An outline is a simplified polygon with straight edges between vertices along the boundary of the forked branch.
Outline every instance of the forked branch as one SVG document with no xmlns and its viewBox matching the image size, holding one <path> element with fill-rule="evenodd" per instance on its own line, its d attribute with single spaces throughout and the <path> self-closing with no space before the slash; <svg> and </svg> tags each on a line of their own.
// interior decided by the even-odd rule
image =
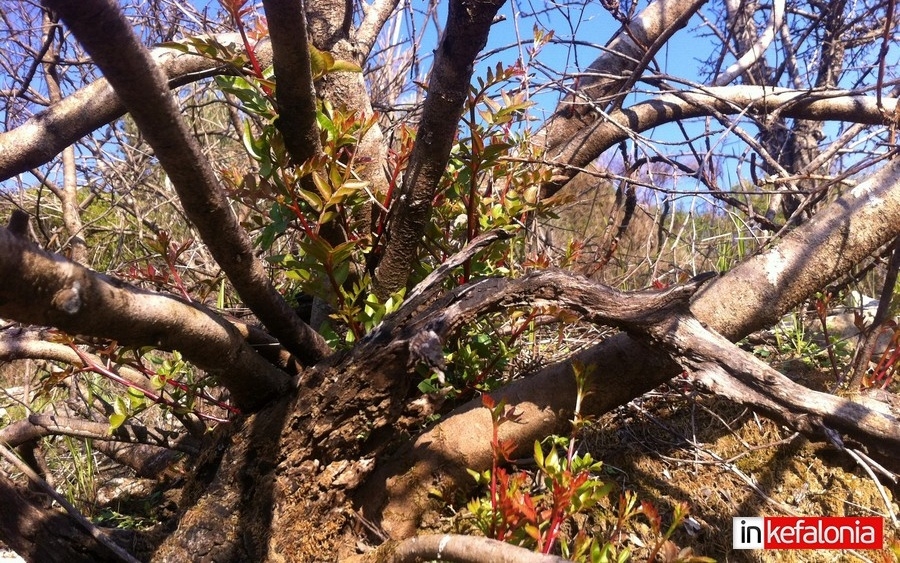
<svg viewBox="0 0 900 563">
<path fill-rule="evenodd" d="M 300 319 L 275 288 L 263 263 L 256 257 L 252 243 L 233 212 L 222 188 L 196 140 L 182 118 L 173 98 L 168 92 L 166 78 L 136 36 L 130 24 L 114 2 L 107 0 L 87 0 L 76 2 L 64 0 L 47 0 L 45 4 L 57 12 L 90 54 L 129 111 L 172 183 L 187 215 L 243 300 L 280 342 L 304 363 L 312 364 L 331 352 L 322 337 Z"/>
</svg>

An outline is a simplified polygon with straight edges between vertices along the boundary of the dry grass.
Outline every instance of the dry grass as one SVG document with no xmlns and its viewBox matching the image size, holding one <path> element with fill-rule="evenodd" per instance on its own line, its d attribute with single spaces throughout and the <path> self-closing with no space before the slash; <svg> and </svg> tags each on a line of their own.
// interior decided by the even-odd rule
<svg viewBox="0 0 900 563">
<path fill-rule="evenodd" d="M 671 514 L 675 502 L 688 501 L 693 519 L 701 526 L 697 532 L 681 528 L 672 539 L 680 547 L 691 547 L 694 552 L 722 561 L 751 562 L 791 561 L 805 562 L 856 561 L 891 561 L 889 554 L 810 551 L 734 551 L 731 546 L 732 516 L 780 516 L 797 515 L 820 516 L 879 515 L 887 518 L 887 507 L 873 482 L 854 461 L 828 444 L 810 442 L 769 420 L 714 397 L 693 395 L 688 381 L 677 381 L 599 419 L 582 437 L 586 448 L 597 458 L 603 460 L 610 475 L 622 488 L 636 491 L 641 499 L 650 501 L 664 514 Z M 898 512 L 899 485 L 884 482 L 894 513 Z M 899 537 L 886 518 L 885 538 Z"/>
</svg>

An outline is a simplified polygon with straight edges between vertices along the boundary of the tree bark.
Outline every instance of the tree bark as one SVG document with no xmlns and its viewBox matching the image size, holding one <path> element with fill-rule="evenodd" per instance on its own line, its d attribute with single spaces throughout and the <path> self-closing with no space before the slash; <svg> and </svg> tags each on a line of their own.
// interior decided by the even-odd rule
<svg viewBox="0 0 900 563">
<path fill-rule="evenodd" d="M 263 4 L 267 17 L 269 32 L 272 39 L 273 63 L 277 84 L 276 97 L 278 112 L 277 126 L 284 138 L 285 144 L 295 163 L 300 164 L 319 153 L 320 149 L 319 135 L 316 120 L 316 102 L 310 60 L 304 2 L 289 0 L 264 0 Z"/>
<path fill-rule="evenodd" d="M 299 318 L 272 284 L 265 266 L 256 256 L 248 235 L 238 222 L 212 169 L 185 123 L 172 97 L 167 91 L 166 79 L 148 52 L 141 44 L 116 3 L 105 0 L 85 0 L 77 3 L 64 0 L 47 0 L 45 4 L 57 11 L 98 65 L 127 108 L 173 184 L 185 211 L 215 259 L 241 297 L 273 335 L 304 363 L 312 364 L 331 352 L 323 338 Z"/>
<path fill-rule="evenodd" d="M 11 548 L 28 561 L 37 561 L 51 563 L 110 562 L 120 563 L 122 559 L 88 534 L 63 513 L 53 509 L 46 509 L 29 499 L 0 471 L 0 504 L 3 508 L 0 512 L 0 534 Z"/>
<path fill-rule="evenodd" d="M 691 304 L 695 317 L 730 340 L 737 340 L 753 331 L 772 326 L 783 315 L 900 234 L 900 161 L 894 161 L 765 251 L 744 262 L 705 287 Z M 518 455 L 528 455 L 535 439 L 567 431 L 574 407 L 576 388 L 571 372 L 571 360 L 593 367 L 591 390 L 582 406 L 584 416 L 598 416 L 643 394 L 682 372 L 666 354 L 622 333 L 565 361 L 551 365 L 529 377 L 515 381 L 492 395 L 497 401 L 504 400 L 522 413 L 515 425 L 501 425 L 501 438 L 519 445 Z M 432 429 L 399 450 L 392 458 L 383 460 L 367 485 L 366 499 L 361 499 L 366 517 L 380 523 L 392 537 L 406 537 L 415 530 L 422 515 L 435 507 L 428 491 L 432 488 L 448 492 L 469 486 L 472 481 L 465 468 L 482 471 L 490 467 L 490 453 L 484 444 L 492 432 L 491 416 L 477 400 L 457 408 Z"/>
<path fill-rule="evenodd" d="M 81 209 L 78 200 L 77 175 L 74 145 L 68 145 L 62 152 L 63 176 L 63 184 L 61 188 L 57 187 L 52 191 L 60 200 L 63 224 L 67 235 L 67 242 L 70 258 L 75 261 L 81 263 L 85 261 L 87 249 L 82 231 Z M 58 71 L 57 61 L 59 57 L 59 51 L 56 41 L 53 37 L 57 32 L 59 27 L 58 22 L 52 20 L 49 13 L 44 13 L 43 22 L 46 35 L 45 40 L 50 46 L 47 52 L 44 67 L 49 96 L 51 104 L 59 103 L 63 99 Z"/>
<path fill-rule="evenodd" d="M 138 289 L 41 250 L 35 245 L 0 227 L 0 273 L 4 279 L 17 281 L 0 285 L 0 317 L 43 326 L 53 326 L 72 333 L 115 339 L 120 345 L 153 345 L 162 349 L 182 351 L 186 359 L 219 378 L 241 408 L 252 410 L 283 393 L 291 385 L 289 376 L 267 361 L 247 344 L 238 329 L 200 304 L 186 303 L 175 297 Z"/>
<path fill-rule="evenodd" d="M 544 148 L 552 159 L 557 160 L 556 154 L 565 150 L 571 150 L 575 143 L 573 136 L 599 119 L 603 110 L 611 105 L 617 105 L 626 90 L 625 86 L 633 83 L 653 57 L 672 35 L 686 25 L 688 21 L 707 0 L 664 0 L 650 3 L 645 10 L 618 32 L 606 46 L 602 55 L 592 62 L 579 82 L 576 92 L 561 101 L 553 115 L 545 122 L 535 141 Z"/>
<path fill-rule="evenodd" d="M 101 78 L 71 94 L 59 102 L 32 117 L 15 129 L 0 134 L 0 181 L 7 179 L 47 163 L 59 154 L 69 145 L 125 114 L 127 110 L 106 79 Z M 165 47 L 159 47 L 151 51 L 151 58 L 164 74 L 170 88 L 217 74 L 233 74 L 234 70 L 214 60 Z M 256 54 L 263 66 L 271 64 L 272 58 L 271 44 L 267 41 L 263 41 L 256 45 Z M 221 44 L 240 45 L 241 39 L 236 33 L 213 36 Z"/>
<path fill-rule="evenodd" d="M 387 239 L 373 279 L 374 292 L 383 299 L 404 286 L 415 262 L 419 246 L 431 213 L 433 199 L 440 179 L 444 174 L 465 101 L 468 96 L 475 58 L 485 45 L 495 15 L 504 2 L 503 0 L 451 0 L 446 28 L 437 51 L 428 86 L 428 91 L 416 140 L 399 194 L 392 205 Z"/>
</svg>

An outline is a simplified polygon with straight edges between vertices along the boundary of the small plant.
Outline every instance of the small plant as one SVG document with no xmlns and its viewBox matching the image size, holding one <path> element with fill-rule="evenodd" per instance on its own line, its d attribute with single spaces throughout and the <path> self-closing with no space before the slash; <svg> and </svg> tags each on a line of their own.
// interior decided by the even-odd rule
<svg viewBox="0 0 900 563">
<path fill-rule="evenodd" d="M 602 482 L 597 476 L 602 466 L 588 454 L 576 454 L 576 436 L 586 423 L 579 414 L 591 369 L 576 362 L 574 370 L 578 388 L 572 437 L 550 437 L 547 452 L 538 440 L 534 445 L 535 472 L 509 471 L 504 465 L 509 463 L 515 444 L 508 440 L 500 440 L 499 428 L 503 423 L 517 420 L 515 409 L 486 395 L 481 400 L 492 416 L 491 449 L 493 453 L 491 469 L 481 473 L 468 470 L 478 484 L 488 488 L 488 496 L 472 500 L 468 505 L 476 528 L 487 537 L 530 548 L 545 554 L 556 553 L 574 561 L 607 562 L 623 562 L 631 559 L 632 553 L 629 547 L 623 546 L 629 521 L 642 514 L 648 521 L 656 540 L 650 548 L 648 560 L 653 561 L 661 556 L 666 561 L 708 562 L 712 559 L 693 556 L 689 550 L 678 551 L 669 540 L 688 515 L 688 507 L 684 503 L 676 505 L 671 524 L 664 530 L 660 514 L 650 502 L 639 502 L 635 493 L 626 492 L 620 496 L 615 512 L 616 524 L 605 542 L 582 526 L 576 525 L 576 515 L 598 510 L 614 489 L 613 484 Z"/>
<path fill-rule="evenodd" d="M 872 387 L 879 386 L 884 389 L 888 388 L 892 382 L 897 380 L 898 368 L 900 364 L 900 328 L 896 321 L 890 321 L 884 329 L 891 334 L 891 338 L 878 358 L 875 368 L 870 373 L 866 375 L 863 381 L 864 387 Z"/>
</svg>

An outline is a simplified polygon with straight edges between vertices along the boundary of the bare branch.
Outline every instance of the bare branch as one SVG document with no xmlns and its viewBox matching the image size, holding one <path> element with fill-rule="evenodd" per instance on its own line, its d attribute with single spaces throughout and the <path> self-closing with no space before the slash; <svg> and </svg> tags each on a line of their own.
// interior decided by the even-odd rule
<svg viewBox="0 0 900 563">
<path fill-rule="evenodd" d="M 353 40 L 364 59 L 368 57 L 382 28 L 393 13 L 399 3 L 399 0 L 375 0 L 370 4 L 364 4 L 365 8 L 365 14 L 363 20 L 357 29 L 353 33 Z"/>
<path fill-rule="evenodd" d="M 12 235 L 5 229 L 0 229 L 0 273 L 5 280 L 17 280 L 0 286 L 0 316 L 28 323 L 56 327 L 71 333 L 111 338 L 124 345 L 153 346 L 168 350 L 181 350 L 186 359 L 220 378 L 223 385 L 230 390 L 241 409 L 253 410 L 287 390 L 289 377 L 266 361 L 247 344 L 234 326 L 198 303 L 187 304 L 174 297 L 138 289 L 111 278 L 90 271 L 57 255 L 46 253 L 35 245 Z"/>
<path fill-rule="evenodd" d="M 492 22 L 504 0 L 491 0 L 480 2 L 452 0 L 449 6 L 446 29 L 436 54 L 416 141 L 398 198 L 392 207 L 389 234 L 382 259 L 376 269 L 373 283 L 376 294 L 385 297 L 405 285 L 432 209 L 432 201 L 439 181 L 445 170 L 465 101 L 469 91 L 475 58 L 486 43 Z"/>
<path fill-rule="evenodd" d="M 385 558 L 377 560 L 393 563 L 413 563 L 423 561 L 436 560 L 460 563 L 480 563 L 488 561 L 495 563 L 563 563 L 569 560 L 556 556 L 539 553 L 517 546 L 488 538 L 447 534 L 449 535 L 422 535 L 398 542 L 388 542 L 379 547 L 376 554 L 385 554 Z M 368 555 L 357 558 L 366 561 L 378 558 Z"/>
<path fill-rule="evenodd" d="M 670 122 L 709 115 L 713 111 L 728 114 L 750 113 L 755 115 L 777 113 L 784 117 L 824 121 L 828 120 L 877 125 L 883 123 L 883 116 L 874 96 L 854 95 L 845 91 L 826 90 L 813 92 L 779 88 L 748 86 L 707 87 L 701 91 L 688 91 L 668 93 L 651 100 L 612 112 L 606 118 L 580 130 L 553 158 L 562 167 L 554 178 L 554 191 L 577 174 L 578 170 L 586 166 L 609 148 L 639 132 Z M 881 103 L 892 112 L 897 105 L 897 98 L 884 98 Z"/>
<path fill-rule="evenodd" d="M 12 423 L 0 430 L 0 442 L 12 448 L 30 440 L 53 435 L 63 435 L 103 441 L 111 441 L 134 444 L 146 444 L 193 454 L 198 454 L 200 445 L 196 439 L 173 432 L 131 424 L 123 424 L 111 433 L 109 424 L 56 415 L 32 414 L 25 418 Z"/>
<path fill-rule="evenodd" d="M 48 162 L 72 143 L 125 114 L 126 110 L 106 79 L 99 79 L 34 116 L 18 127 L 0 135 L 0 180 L 4 180 Z M 215 60 L 162 47 L 154 49 L 151 53 L 152 58 L 166 76 L 170 87 L 178 86 L 216 74 L 231 74 L 236 71 Z M 271 46 L 267 40 L 256 45 L 256 54 L 262 64 L 270 64 L 272 55 Z M 214 37 L 221 44 L 233 44 L 238 51 L 241 44 L 238 34 L 222 34 Z"/>
<path fill-rule="evenodd" d="M 274 69 L 277 82 L 276 97 L 278 113 L 276 124 L 284 137 L 285 144 L 295 163 L 302 163 L 318 153 L 320 148 L 316 115 L 315 91 L 310 62 L 305 10 L 305 2 L 293 0 L 263 0 L 272 44 Z"/>
<path fill-rule="evenodd" d="M 140 563 L 121 547 L 116 544 L 102 532 L 61 495 L 54 490 L 49 484 L 4 446 L 0 443 L 0 456 L 13 465 L 20 471 L 27 475 L 30 480 L 41 487 L 41 489 L 65 509 L 69 516 L 89 535 L 113 555 L 112 560 L 130 563 Z M 6 480 L 5 476 L 0 475 L 0 486 L 7 490 L 2 492 L 8 499 L 14 489 Z M 16 519 L 22 516 L 15 510 Z M 48 560 L 57 560 L 55 556 Z M 26 509 L 27 505 L 20 507 Z"/>
<path fill-rule="evenodd" d="M 714 86 L 722 86 L 727 85 L 742 74 L 755 63 L 763 54 L 771 43 L 775 36 L 776 32 L 781 31 L 784 22 L 785 0 L 774 0 L 770 22 L 766 29 L 748 51 L 743 55 L 732 65 L 716 78 L 714 82 Z"/>
<path fill-rule="evenodd" d="M 665 291 L 620 292 L 565 271 L 542 270 L 517 279 L 488 279 L 463 286 L 438 302 L 429 313 L 424 313 L 404 330 L 414 334 L 432 333 L 445 338 L 487 311 L 546 305 L 559 305 L 579 315 L 587 322 L 618 327 L 653 344 L 661 344 L 668 354 L 685 367 L 702 374 L 704 383 L 717 382 L 715 390 L 728 388 L 728 380 L 737 379 L 752 392 L 738 390 L 733 386 L 723 395 L 740 402 L 763 408 L 770 417 L 784 421 L 806 434 L 822 437 L 825 423 L 870 445 L 877 445 L 886 451 L 900 447 L 900 421 L 893 415 L 872 412 L 869 408 L 842 398 L 810 390 L 790 380 L 747 352 L 740 349 L 722 336 L 706 329 L 688 311 L 688 300 L 708 276 L 702 276 L 684 285 L 675 286 Z"/>
<path fill-rule="evenodd" d="M 88 0 L 76 3 L 64 0 L 47 0 L 46 4 L 58 12 L 93 58 L 126 106 L 168 175 L 187 213 L 214 257 L 244 301 L 274 335 L 303 362 L 314 363 L 331 352 L 323 338 L 299 318 L 274 287 L 262 262 L 256 257 L 251 242 L 232 211 L 211 167 L 181 116 L 173 98 L 169 95 L 165 78 L 147 51 L 141 44 L 116 4 L 107 0 Z"/>
<path fill-rule="evenodd" d="M 601 108 L 612 102 L 623 91 L 623 87 L 634 82 L 644 67 L 675 32 L 684 27 L 706 0 L 665 0 L 652 2 L 607 44 L 602 55 L 591 63 L 580 82 L 577 92 L 560 102 L 554 114 L 545 123 L 535 141 L 552 154 L 571 146 L 570 138 L 584 127 L 598 119 L 600 115 L 591 102 L 596 100 Z"/>
</svg>

